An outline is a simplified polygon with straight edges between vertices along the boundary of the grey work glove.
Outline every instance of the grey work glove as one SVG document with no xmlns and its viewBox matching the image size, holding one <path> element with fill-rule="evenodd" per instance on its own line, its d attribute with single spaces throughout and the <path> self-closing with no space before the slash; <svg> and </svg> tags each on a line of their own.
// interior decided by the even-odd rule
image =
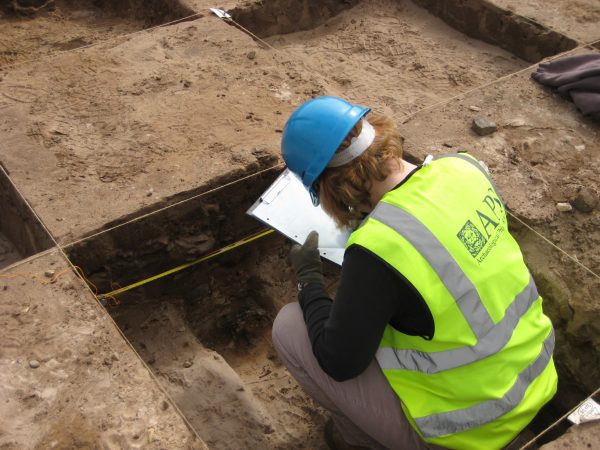
<svg viewBox="0 0 600 450">
<path fill-rule="evenodd" d="M 325 281 L 323 275 L 322 263 L 318 248 L 318 232 L 312 230 L 307 237 L 303 245 L 294 244 L 290 252 L 290 263 L 295 272 L 297 281 L 299 288 L 304 285 L 310 283 L 319 283 L 324 285 Z"/>
</svg>

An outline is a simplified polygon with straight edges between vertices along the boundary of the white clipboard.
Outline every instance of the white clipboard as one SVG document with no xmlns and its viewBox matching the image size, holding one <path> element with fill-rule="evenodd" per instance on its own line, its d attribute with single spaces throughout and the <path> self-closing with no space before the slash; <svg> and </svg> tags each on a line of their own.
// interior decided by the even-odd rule
<svg viewBox="0 0 600 450">
<path fill-rule="evenodd" d="M 321 256 L 341 266 L 343 261 L 345 246 L 352 230 L 338 228 L 333 219 L 320 207 L 313 206 L 309 193 L 303 185 L 299 178 L 287 168 L 246 212 L 298 243 L 302 244 L 311 231 L 316 230 L 319 234 L 319 249 Z"/>
</svg>

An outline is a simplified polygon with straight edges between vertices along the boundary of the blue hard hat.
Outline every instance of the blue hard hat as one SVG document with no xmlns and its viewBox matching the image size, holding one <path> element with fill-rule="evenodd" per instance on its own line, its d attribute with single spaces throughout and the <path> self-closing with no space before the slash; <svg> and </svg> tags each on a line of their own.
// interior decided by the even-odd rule
<svg viewBox="0 0 600 450">
<path fill-rule="evenodd" d="M 324 96 L 305 102 L 292 113 L 285 125 L 283 132 L 281 146 L 283 158 L 289 169 L 300 177 L 305 187 L 309 190 L 314 206 L 319 205 L 319 195 L 314 183 L 326 167 L 338 148 L 356 124 L 368 113 L 371 109 L 355 105 L 336 97 Z"/>
</svg>

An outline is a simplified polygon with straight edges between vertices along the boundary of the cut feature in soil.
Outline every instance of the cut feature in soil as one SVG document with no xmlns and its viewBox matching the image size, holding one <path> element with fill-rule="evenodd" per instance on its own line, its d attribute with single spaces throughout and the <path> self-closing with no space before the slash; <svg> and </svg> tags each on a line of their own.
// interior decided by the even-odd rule
<svg viewBox="0 0 600 450">
<path fill-rule="evenodd" d="M 455 29 L 469 36 L 498 46 L 529 62 L 536 62 L 546 57 L 577 47 L 577 42 L 560 33 L 545 27 L 522 16 L 501 8 L 486 0 L 413 0 L 416 4 L 424 8 L 432 14 L 439 17 Z M 323 1 L 313 0 L 294 1 L 290 0 L 280 0 L 263 5 L 261 1 L 249 7 L 234 8 L 230 13 L 234 19 L 257 35 L 263 38 L 315 28 L 330 18 L 360 3 L 370 3 L 374 14 L 389 7 L 390 2 L 382 1 L 334 0 Z M 407 1 L 397 1 L 398 8 L 406 7 Z"/>
<path fill-rule="evenodd" d="M 296 300 L 297 293 L 287 261 L 290 244 L 282 237 L 274 233 L 210 259 L 188 269 L 117 296 L 121 305 L 107 309 L 129 340 L 159 378 L 188 419 L 211 448 L 298 448 L 315 449 L 326 448 L 319 430 L 325 422 L 325 415 L 303 392 L 278 361 L 271 343 L 270 329 L 277 311 L 285 304 Z M 104 293 L 199 258 L 265 228 L 262 224 L 246 215 L 246 211 L 278 174 L 272 171 L 165 210 L 72 246 L 68 250 L 72 261 L 84 269 L 89 279 Z"/>
<path fill-rule="evenodd" d="M 297 296 L 287 261 L 289 243 L 274 234 L 118 296 L 119 305 L 107 305 L 107 310 L 210 448 L 325 448 L 320 432 L 326 416 L 302 391 L 277 360 L 270 343 L 270 327 L 278 310 Z M 292 1 L 279 0 L 230 11 L 234 18 L 300 63 L 287 65 L 280 84 L 270 86 L 280 99 L 294 103 L 305 95 L 337 94 L 352 99 L 376 101 L 394 113 L 410 114 L 421 108 L 525 67 L 525 62 L 497 47 L 502 47 L 530 61 L 570 48 L 571 41 L 481 1 L 447 2 L 447 7 L 436 1 Z M 73 262 L 81 267 L 102 294 L 194 260 L 260 230 L 262 226 L 244 212 L 277 175 L 269 172 L 119 227 L 67 248 Z M 0 28 L 18 23 L 24 32 L 11 46 L 10 53 L 0 53 L 0 63 L 35 58 L 51 51 L 67 50 L 184 15 L 169 0 L 151 2 L 106 0 L 95 2 L 57 2 L 57 9 L 27 21 L 0 20 Z M 534 433 L 544 428 L 569 407 L 560 395 L 532 428 Z M 302 93 L 295 90 L 301 78 L 310 79 L 311 89 Z M 137 211 L 104 228 L 109 228 L 148 211 Z M 8 236 L 15 234 L 14 227 L 2 224 L 1 231 Z M 539 289 L 552 304 L 552 289 Z M 68 27 L 66 40 L 53 38 Z M 15 245 L 28 239 L 8 237 Z M 20 225 L 25 220 L 15 219 L 4 222 Z M 431 11 L 456 29 L 431 16 Z M 566 375 L 561 387 L 570 384 Z"/>
<path fill-rule="evenodd" d="M 425 9 L 410 1 L 390 1 L 364 0 L 351 5 L 337 2 L 345 7 L 334 17 L 323 22 L 318 8 L 311 2 L 301 12 L 314 20 L 312 28 L 288 34 L 271 35 L 272 32 L 288 33 L 296 30 L 295 9 L 288 1 L 270 3 L 261 14 L 251 8 L 232 13 L 244 25 L 259 34 L 265 35 L 268 42 L 282 53 L 305 66 L 311 72 L 312 96 L 332 94 L 364 103 L 372 102 L 373 106 L 399 120 L 433 104 L 526 67 L 527 63 L 505 50 L 473 38 L 434 17 Z M 289 79 L 277 86 L 280 97 L 294 99 L 294 83 L 306 76 L 302 71 L 291 65 L 287 71 Z M 310 19 L 302 19 L 302 23 L 310 23 Z M 294 27 L 283 26 L 289 21 Z M 316 8 L 315 16 L 309 15 Z"/>
<path fill-rule="evenodd" d="M 16 249 L 10 240 L 0 231 L 0 269 L 1 269 L 21 260 L 23 257 Z"/>
<path fill-rule="evenodd" d="M 303 392 L 278 361 L 271 344 L 270 328 L 277 311 L 285 304 L 296 299 L 293 275 L 286 262 L 290 244 L 278 234 L 273 234 L 215 257 L 189 269 L 161 279 L 118 296 L 121 305 L 107 309 L 124 333 L 166 387 L 186 416 L 211 448 L 233 448 L 238 444 L 250 448 L 325 448 L 320 431 L 326 416 Z M 71 260 L 83 268 L 102 293 L 106 292 L 191 261 L 262 229 L 262 225 L 245 215 L 245 211 L 276 177 L 274 172 L 231 185 L 205 196 L 184 203 L 77 244 L 69 249 Z M 573 406 L 573 392 L 560 393 L 540 414 L 527 430 L 531 439 Z M 564 422 L 539 441 L 540 445 L 563 433 L 569 426 Z M 335 279 L 339 269 L 328 266 L 328 278 Z M 541 290 L 551 305 L 553 294 L 542 285 Z M 569 380 L 563 375 L 559 389 L 569 389 Z M 585 394 L 581 391 L 576 397 L 583 399 Z"/>
<path fill-rule="evenodd" d="M 10 181 L 8 176 L 4 170 L 0 167 L 0 270 L 24 258 L 50 248 L 53 244 L 52 240 L 30 209 L 18 193 Z"/>
<path fill-rule="evenodd" d="M 451 26 L 470 36 L 498 46 L 529 62 L 536 62 L 542 59 L 577 47 L 577 41 L 527 18 L 501 8 L 491 1 L 482 0 L 413 0 L 418 4 L 443 20 Z"/>
<path fill-rule="evenodd" d="M 153 0 L 149 1 L 141 0 L 94 0 L 93 4 L 98 8 L 105 11 L 112 12 L 123 18 L 132 19 L 143 20 L 145 26 L 149 26 L 156 25 L 168 22 L 194 14 L 194 11 L 183 5 L 177 0 Z"/>
<path fill-rule="evenodd" d="M 229 11 L 234 20 L 261 38 L 277 35 L 312 29 L 327 21 L 341 12 L 358 4 L 360 0 L 279 0 L 266 3 L 257 2 L 248 6 L 238 7 Z"/>
<path fill-rule="evenodd" d="M 66 51 L 92 44 L 124 34 L 130 33 L 147 27 L 171 21 L 194 14 L 192 10 L 182 5 L 176 0 L 154 0 L 150 1 L 134 0 L 119 1 L 115 0 L 58 0 L 49 2 L 41 1 L 10 0 L 0 7 L 0 36 L 4 36 L 0 44 L 0 67 L 34 59 L 59 51 Z"/>
</svg>

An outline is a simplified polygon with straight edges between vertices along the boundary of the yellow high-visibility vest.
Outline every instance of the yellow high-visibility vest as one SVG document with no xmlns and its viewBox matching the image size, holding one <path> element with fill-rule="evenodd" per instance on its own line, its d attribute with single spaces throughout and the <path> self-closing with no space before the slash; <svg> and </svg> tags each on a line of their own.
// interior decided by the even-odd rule
<svg viewBox="0 0 600 450">
<path fill-rule="evenodd" d="M 399 187 L 387 193 L 361 225 L 350 237 L 347 246 L 360 245 L 378 256 L 409 280 L 428 305 L 434 320 L 435 332 L 431 340 L 404 334 L 387 325 L 376 356 L 387 379 L 401 401 L 403 409 L 414 428 L 427 442 L 458 449 L 501 449 L 517 435 L 556 392 L 557 378 L 553 360 L 554 336 L 552 324 L 542 310 L 542 301 L 516 242 L 509 233 L 505 208 L 488 174 L 474 158 L 466 154 L 440 155 L 417 171 Z"/>
</svg>

